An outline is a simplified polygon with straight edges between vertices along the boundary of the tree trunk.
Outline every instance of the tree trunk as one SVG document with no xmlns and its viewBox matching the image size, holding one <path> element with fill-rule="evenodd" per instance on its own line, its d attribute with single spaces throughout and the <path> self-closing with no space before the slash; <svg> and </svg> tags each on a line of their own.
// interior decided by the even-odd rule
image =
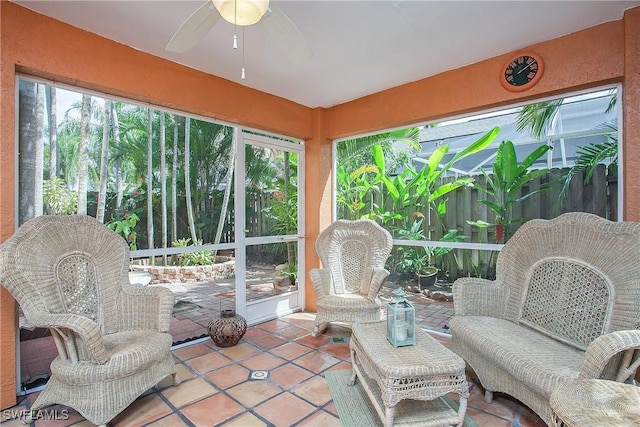
<svg viewBox="0 0 640 427">
<path fill-rule="evenodd" d="M 48 103 L 49 144 L 50 151 L 49 162 L 49 180 L 53 180 L 58 174 L 59 164 L 57 138 L 57 111 L 56 88 L 48 85 L 46 87 Z"/>
<path fill-rule="evenodd" d="M 153 211 L 153 160 L 153 142 L 152 127 L 153 111 L 150 107 L 148 110 L 147 147 L 147 194 L 147 235 L 148 249 L 154 249 L 154 234 Z M 154 265 L 153 256 L 151 259 L 151 265 Z"/>
<path fill-rule="evenodd" d="M 21 224 L 35 216 L 35 196 L 36 154 L 36 133 L 35 124 L 37 119 L 36 114 L 36 84 L 30 81 L 20 80 L 19 85 L 19 150 L 20 154 L 19 159 L 19 179 L 17 191 L 20 193 L 19 202 L 19 217 L 18 224 Z"/>
<path fill-rule="evenodd" d="M 111 101 L 105 100 L 103 111 L 103 129 L 101 153 L 100 168 L 100 180 L 98 198 L 96 217 L 100 222 L 104 222 L 108 175 L 109 138 L 110 121 L 111 111 Z"/>
<path fill-rule="evenodd" d="M 185 187 L 186 207 L 187 211 L 189 228 L 193 244 L 197 244 L 197 238 L 194 220 L 194 215 L 192 207 L 191 194 L 190 164 L 190 120 L 187 116 L 185 123 L 185 150 L 184 154 L 185 160 L 184 159 Z"/>
<path fill-rule="evenodd" d="M 79 214 L 86 215 L 87 211 L 88 172 L 88 150 L 90 135 L 91 103 L 91 97 L 83 93 L 82 97 L 81 118 L 80 137 L 80 141 L 78 161 L 78 200 L 77 213 Z"/>
<path fill-rule="evenodd" d="M 214 242 L 217 245 L 220 241 L 227 214 L 228 206 L 232 188 L 237 148 L 237 139 L 238 127 L 233 127 L 233 136 L 230 149 L 227 173 L 225 179 L 225 191 L 222 203 L 220 216 Z"/>
<path fill-rule="evenodd" d="M 116 193 L 116 203 L 115 208 L 116 212 L 122 212 L 124 186 L 122 184 L 122 163 L 119 155 L 114 162 L 115 185 Z M 119 151 L 120 142 L 120 135 L 119 120 L 116 106 L 116 102 L 112 102 L 112 110 L 111 114 L 113 125 L 114 147 L 116 151 Z"/>
<path fill-rule="evenodd" d="M 159 134 L 160 142 L 160 175 L 161 197 L 161 232 L 162 248 L 167 248 L 167 205 L 166 182 L 166 149 L 165 126 L 165 116 L 164 112 L 160 112 Z M 167 256 L 163 254 L 164 265 L 167 265 Z"/>
</svg>

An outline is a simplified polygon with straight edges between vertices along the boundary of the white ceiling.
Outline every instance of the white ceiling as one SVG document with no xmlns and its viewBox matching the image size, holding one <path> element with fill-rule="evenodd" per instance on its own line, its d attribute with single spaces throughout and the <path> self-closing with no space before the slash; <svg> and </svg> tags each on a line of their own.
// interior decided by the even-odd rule
<svg viewBox="0 0 640 427">
<path fill-rule="evenodd" d="M 165 46 L 182 23 L 203 4 L 205 0 L 108 1 L 88 0 L 60 1 L 12 0 L 17 4 L 140 50 L 311 107 L 330 107 L 356 98 L 457 68 L 605 22 L 622 18 L 624 10 L 640 5 L 640 1 L 411 1 L 407 0 L 385 1 L 271 0 L 271 7 L 280 9 L 299 29 L 313 53 L 311 58 L 299 64 L 293 63 L 278 44 L 268 37 L 261 22 L 245 29 L 245 57 L 246 79 L 241 81 L 242 52 L 231 48 L 234 26 L 220 19 L 209 33 L 189 52 L 179 54 L 165 51 Z M 238 37 L 243 35 L 239 26 Z"/>
</svg>

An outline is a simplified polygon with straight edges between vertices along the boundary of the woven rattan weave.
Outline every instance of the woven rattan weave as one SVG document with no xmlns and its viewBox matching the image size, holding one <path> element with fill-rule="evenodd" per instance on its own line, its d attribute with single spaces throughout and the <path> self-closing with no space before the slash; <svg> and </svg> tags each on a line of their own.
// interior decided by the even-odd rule
<svg viewBox="0 0 640 427">
<path fill-rule="evenodd" d="M 318 334 L 322 326 L 332 322 L 345 322 L 349 323 L 381 320 L 380 302 L 377 297 L 379 290 L 390 273 L 383 268 L 392 248 L 392 237 L 387 231 L 371 220 L 362 219 L 353 221 L 338 220 L 321 232 L 316 241 L 316 248 L 323 268 L 310 270 L 309 275 L 312 281 L 317 298 L 317 312 L 313 337 Z"/>
<path fill-rule="evenodd" d="M 552 220 L 533 220 L 524 224 L 505 245 L 498 257 L 495 281 L 470 278 L 458 279 L 453 286 L 455 316 L 450 321 L 452 340 L 450 348 L 462 356 L 477 374 L 485 390 L 485 401 L 491 402 L 494 390 L 510 394 L 531 408 L 547 423 L 551 422 L 550 395 L 560 380 L 570 378 L 601 378 L 623 381 L 633 375 L 640 361 L 640 223 L 614 223 L 588 213 L 566 213 Z"/>
<path fill-rule="evenodd" d="M 42 216 L 29 220 L 10 238 L 0 246 L 0 282 L 16 299 L 30 325 L 50 329 L 59 353 L 51 365 L 51 378 L 30 409 L 35 411 L 53 404 L 63 404 L 73 408 L 94 424 L 105 425 L 139 396 L 169 375 L 173 375 L 174 384 L 179 383 L 171 353 L 172 337 L 168 332 L 174 300 L 173 292 L 163 287 L 134 288 L 128 283 L 129 249 L 125 240 L 94 218 L 81 215 L 67 216 Z"/>
<path fill-rule="evenodd" d="M 386 330 L 386 321 L 354 324 L 350 343 L 353 371 L 353 375 L 350 381 L 351 386 L 359 379 L 386 427 L 390 427 L 397 423 L 402 425 L 429 426 L 463 425 L 469 393 L 465 373 L 465 361 L 420 329 L 416 329 L 416 345 L 394 348 L 387 339 Z M 449 393 L 457 393 L 460 397 L 460 405 L 457 413 L 439 398 Z"/>
<path fill-rule="evenodd" d="M 640 426 L 640 387 L 633 385 L 605 380 L 593 379 L 588 380 L 578 379 L 562 380 L 551 395 L 550 403 L 553 413 L 552 427 L 623 427 Z"/>
</svg>

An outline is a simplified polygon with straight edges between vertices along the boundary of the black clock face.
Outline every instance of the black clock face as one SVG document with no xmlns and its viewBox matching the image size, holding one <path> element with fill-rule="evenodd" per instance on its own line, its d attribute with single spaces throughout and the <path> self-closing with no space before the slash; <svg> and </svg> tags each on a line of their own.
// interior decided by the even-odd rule
<svg viewBox="0 0 640 427">
<path fill-rule="evenodd" d="M 514 87 L 518 87 L 526 85 L 535 80 L 537 75 L 540 70 L 539 64 L 536 58 L 527 55 L 523 55 L 514 59 L 508 63 L 504 71 L 504 78 L 506 83 Z"/>
</svg>

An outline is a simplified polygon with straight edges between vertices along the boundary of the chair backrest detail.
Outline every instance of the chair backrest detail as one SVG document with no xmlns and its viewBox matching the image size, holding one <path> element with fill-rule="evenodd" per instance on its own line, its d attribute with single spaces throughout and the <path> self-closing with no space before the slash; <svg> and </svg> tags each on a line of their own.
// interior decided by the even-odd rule
<svg viewBox="0 0 640 427">
<path fill-rule="evenodd" d="M 577 261 L 560 258 L 551 258 L 540 261 L 532 268 L 521 316 L 521 322 L 533 328 L 552 336 L 561 341 L 578 348 L 585 349 L 591 341 L 604 333 L 608 327 L 612 302 L 612 286 L 604 276 L 593 268 Z"/>
<path fill-rule="evenodd" d="M 522 225 L 506 244 L 498 256 L 496 271 L 496 280 L 508 288 L 504 317 L 511 321 L 524 323 L 578 348 L 585 348 L 594 339 L 604 333 L 621 330 L 640 328 L 640 313 L 637 309 L 640 304 L 640 222 L 612 222 L 592 214 L 573 212 L 561 215 L 551 220 L 531 220 Z"/>
<path fill-rule="evenodd" d="M 329 269 L 332 279 L 332 285 L 331 294 L 358 293 L 367 296 L 374 268 L 384 268 L 392 247 L 392 239 L 390 234 L 383 228 L 371 220 L 362 219 L 353 221 L 343 220 L 338 220 L 321 232 L 316 241 L 316 249 L 324 268 Z"/>
<path fill-rule="evenodd" d="M 81 315 L 96 321 L 99 303 L 98 303 L 97 276 L 95 266 L 89 257 L 82 254 L 75 253 L 64 257 L 57 263 L 56 270 L 57 283 L 61 294 L 61 299 L 65 312 Z"/>
<path fill-rule="evenodd" d="M 96 219 L 85 215 L 75 215 L 61 216 L 46 215 L 33 218 L 21 226 L 12 237 L 0 245 L 0 283 L 12 293 L 20 305 L 27 319 L 36 312 L 59 313 L 71 313 L 84 316 L 96 322 L 103 333 L 108 334 L 118 330 L 117 299 L 124 283 L 128 283 L 129 257 L 129 247 L 125 240 Z"/>
</svg>

